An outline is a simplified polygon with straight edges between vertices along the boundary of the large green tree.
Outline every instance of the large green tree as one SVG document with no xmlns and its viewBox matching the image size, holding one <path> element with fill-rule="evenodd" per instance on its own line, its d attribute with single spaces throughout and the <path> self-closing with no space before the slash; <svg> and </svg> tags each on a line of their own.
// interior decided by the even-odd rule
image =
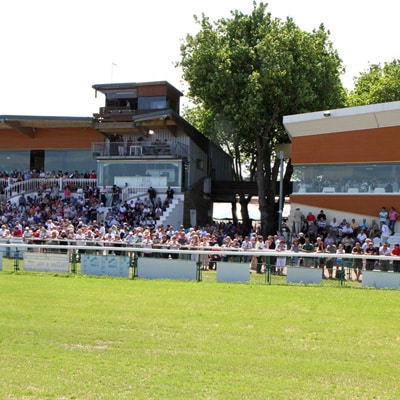
<svg viewBox="0 0 400 400">
<path fill-rule="evenodd" d="M 275 201 L 275 190 L 279 167 L 279 160 L 275 153 L 275 145 L 288 140 L 282 124 L 283 115 L 292 114 L 343 106 L 344 92 L 340 79 L 342 68 L 341 60 L 329 39 L 329 33 L 323 25 L 311 32 L 302 31 L 290 17 L 283 21 L 272 17 L 264 3 L 254 3 L 252 14 L 246 15 L 237 10 L 231 12 L 231 17 L 211 23 L 205 15 L 195 18 L 201 29 L 195 36 L 187 35 L 181 46 L 181 66 L 183 70 L 183 76 L 190 86 L 188 95 L 196 106 L 201 107 L 207 120 L 203 127 L 215 127 L 208 132 L 218 140 L 228 142 L 233 153 L 241 161 L 246 160 L 251 174 L 257 182 L 262 234 L 276 230 L 278 218 Z"/>
<path fill-rule="evenodd" d="M 354 89 L 349 92 L 347 103 L 348 106 L 357 106 L 380 103 L 400 100 L 400 60 L 394 59 L 393 61 L 384 63 L 383 66 L 380 64 L 374 64 L 370 65 L 368 70 L 361 72 L 358 76 L 354 78 Z"/>
</svg>

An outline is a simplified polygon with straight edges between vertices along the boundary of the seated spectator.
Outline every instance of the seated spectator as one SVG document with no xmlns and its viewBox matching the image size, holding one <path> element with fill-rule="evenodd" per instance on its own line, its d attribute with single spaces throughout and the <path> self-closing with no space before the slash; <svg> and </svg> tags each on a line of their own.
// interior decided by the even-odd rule
<svg viewBox="0 0 400 400">
<path fill-rule="evenodd" d="M 353 219 L 355 218 L 351 219 L 350 225 L 353 231 L 353 234 L 356 235 L 358 234 L 359 230 L 359 226 L 355 219 Z"/>
<path fill-rule="evenodd" d="M 346 235 L 353 236 L 354 232 L 353 229 L 349 223 L 346 224 L 346 225 L 342 227 L 342 232 Z"/>
<path fill-rule="evenodd" d="M 306 215 L 306 220 L 310 223 L 316 221 L 316 219 L 315 214 L 314 216 L 312 212 L 309 212 L 307 216 Z"/>
<path fill-rule="evenodd" d="M 373 219 L 369 228 L 369 234 L 368 236 L 372 238 L 379 234 L 380 232 L 380 228 L 375 219 Z"/>
<path fill-rule="evenodd" d="M 317 226 L 318 234 L 321 235 L 326 235 L 327 227 L 326 219 L 325 219 L 322 217 L 320 217 L 317 222 Z"/>
<path fill-rule="evenodd" d="M 367 231 L 363 230 L 365 231 L 360 231 L 357 235 L 357 239 L 361 244 L 365 244 L 364 243 L 367 238 Z"/>
<path fill-rule="evenodd" d="M 367 231 L 367 235 L 368 234 L 369 226 L 367 222 L 366 218 L 362 218 L 364 219 L 360 222 L 359 227 L 359 229 L 362 230 Z"/>
</svg>

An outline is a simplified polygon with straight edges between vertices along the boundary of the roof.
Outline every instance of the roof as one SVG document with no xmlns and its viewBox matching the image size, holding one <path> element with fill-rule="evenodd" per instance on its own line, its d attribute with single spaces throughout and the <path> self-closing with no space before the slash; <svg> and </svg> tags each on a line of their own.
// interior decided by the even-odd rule
<svg viewBox="0 0 400 400">
<path fill-rule="evenodd" d="M 179 115 L 178 113 L 171 109 L 165 109 L 163 110 L 159 110 L 143 114 L 134 115 L 132 118 L 134 124 L 152 122 L 150 121 L 158 120 L 159 123 L 169 125 L 170 122 L 181 126 L 184 130 L 186 134 L 200 146 L 206 146 L 207 142 L 210 140 L 200 132 L 192 125 Z"/>
<path fill-rule="evenodd" d="M 43 127 L 56 127 L 75 126 L 79 127 L 83 124 L 89 126 L 90 126 L 93 117 L 79 117 L 45 116 L 12 115 L 0 115 L 0 129 L 9 129 L 8 124 L 14 122 L 19 122 L 20 124 L 25 126 L 38 128 Z"/>
<path fill-rule="evenodd" d="M 283 123 L 288 133 L 291 138 L 296 137 L 351 131 L 373 129 L 400 125 L 400 101 L 384 103 L 362 106 L 320 111 L 308 113 L 284 116 Z"/>
<path fill-rule="evenodd" d="M 99 92 L 103 93 L 109 90 L 124 89 L 133 89 L 139 87 L 147 86 L 164 85 L 171 89 L 181 96 L 184 94 L 182 93 L 167 81 L 154 81 L 152 82 L 145 82 L 133 83 L 135 82 L 119 83 L 97 84 L 92 85 L 92 88 Z"/>
<path fill-rule="evenodd" d="M 68 117 L 46 116 L 9 115 L 0 115 L 0 130 L 6 130 L 13 129 L 26 135 L 32 138 L 35 129 L 42 128 L 86 128 L 91 127 L 92 121 L 92 117 Z"/>
</svg>

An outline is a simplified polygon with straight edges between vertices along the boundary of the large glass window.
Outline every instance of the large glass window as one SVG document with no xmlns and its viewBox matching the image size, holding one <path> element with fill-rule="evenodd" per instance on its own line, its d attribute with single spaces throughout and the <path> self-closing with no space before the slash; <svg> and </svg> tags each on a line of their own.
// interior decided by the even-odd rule
<svg viewBox="0 0 400 400">
<path fill-rule="evenodd" d="M 127 184 L 132 187 L 143 187 L 152 186 L 156 187 L 177 186 L 181 186 L 182 178 L 182 161 L 133 161 L 128 164 L 125 160 L 123 163 L 116 161 L 107 161 L 105 162 L 99 161 L 98 168 L 98 181 L 100 185 L 110 186 L 114 184 L 121 185 Z"/>
<path fill-rule="evenodd" d="M 332 165 L 300 165 L 294 166 L 293 179 L 293 193 L 386 193 L 399 192 L 400 188 L 400 164 L 354 164 Z"/>
<path fill-rule="evenodd" d="M 59 151 L 49 150 L 45 150 L 45 171 L 56 171 L 60 170 L 64 172 L 71 172 L 76 170 L 80 173 L 85 173 L 85 171 L 89 171 L 96 170 L 96 160 L 94 160 L 92 156 L 92 152 L 87 150 L 63 150 Z"/>
<path fill-rule="evenodd" d="M 81 173 L 88 171 L 96 170 L 96 160 L 93 159 L 91 151 L 85 150 L 44 150 L 44 170 L 47 172 L 56 171 L 60 170 L 64 172 L 68 172 L 76 170 Z M 23 151 L 9 150 L 7 151 L 0 151 L 0 172 L 5 172 L 9 174 L 13 171 L 23 172 L 31 170 L 31 151 L 29 150 Z"/>
<path fill-rule="evenodd" d="M 9 151 L 0 151 L 0 172 L 10 174 L 14 171 L 21 172 L 30 170 L 30 150 L 24 151 L 17 151 L 11 150 L 13 151 L 7 150 Z"/>
</svg>

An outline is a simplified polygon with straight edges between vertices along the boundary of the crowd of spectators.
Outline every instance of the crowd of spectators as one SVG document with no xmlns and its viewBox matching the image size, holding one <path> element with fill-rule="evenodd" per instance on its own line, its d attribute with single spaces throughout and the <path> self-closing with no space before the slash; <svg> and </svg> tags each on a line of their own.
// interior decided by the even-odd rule
<svg viewBox="0 0 400 400">
<path fill-rule="evenodd" d="M 372 219 L 369 223 L 365 217 L 360 222 L 353 218 L 349 221 L 345 219 L 338 221 L 334 216 L 330 222 L 322 209 L 316 216 L 311 211 L 304 215 L 298 207 L 294 212 L 293 233 L 288 248 L 294 251 L 310 253 L 329 253 L 374 256 L 400 256 L 400 250 L 399 243 L 391 241 L 390 237 L 396 234 L 395 227 L 399 214 L 394 207 L 390 207 L 389 212 L 384 206 L 377 214 L 377 219 Z M 400 272 L 400 261 L 379 260 L 355 257 L 352 263 L 355 279 L 359 281 L 363 268 L 370 270 L 377 268 L 387 272 L 392 264 L 393 272 Z M 342 258 L 318 258 L 302 260 L 305 266 L 315 266 L 326 269 L 328 273 L 328 278 L 333 278 L 333 267 L 336 266 L 336 271 L 340 270 L 342 263 Z M 301 258 L 297 258 L 297 265 L 300 265 Z"/>
<path fill-rule="evenodd" d="M 398 214 L 392 206 L 388 212 L 384 206 L 380 211 L 377 220 L 368 221 L 364 217 L 361 222 L 354 219 L 338 221 L 334 217 L 330 222 L 322 209 L 317 216 L 310 212 L 303 214 L 299 208 L 294 211 L 292 229 L 286 221 L 282 223 L 281 230 L 274 235 L 262 236 L 256 226 L 235 225 L 230 222 L 213 223 L 203 227 L 164 226 L 158 222 L 162 214 L 173 200 L 173 190 L 169 187 L 162 199 L 151 186 L 148 190 L 148 196 L 140 197 L 126 201 L 120 200 L 121 189 L 116 184 L 109 190 L 104 187 L 91 187 L 79 188 L 73 193 L 67 184 L 61 194 L 57 184 L 32 196 L 21 194 L 16 202 L 7 201 L 1 204 L 0 213 L 0 239 L 20 238 L 28 243 L 59 243 L 92 244 L 103 246 L 108 243 L 127 246 L 135 245 L 143 248 L 182 249 L 215 249 L 211 256 L 207 254 L 193 254 L 192 257 L 200 261 L 203 269 L 215 268 L 215 262 L 230 260 L 236 256 L 221 256 L 220 250 L 273 250 L 279 252 L 290 250 L 297 253 L 336 253 L 386 255 L 394 255 L 399 248 L 397 244 L 391 248 L 388 242 L 389 237 L 395 233 L 395 226 Z M 276 273 L 282 274 L 287 262 L 299 266 L 316 266 L 327 270 L 329 278 L 333 278 L 333 267 L 340 269 L 341 258 L 302 258 L 300 254 L 289 261 L 285 258 L 277 255 L 274 259 Z M 265 271 L 265 256 L 243 257 L 238 256 L 242 261 L 250 263 L 251 268 L 260 273 Z M 156 253 L 143 251 L 146 257 L 160 256 L 179 257 L 178 253 Z M 360 278 L 361 270 L 355 259 L 356 280 Z M 390 264 L 380 263 L 381 270 L 387 270 Z M 397 263 L 393 263 L 393 270 L 400 273 L 400 268 Z M 72 175 L 59 172 L 59 177 Z M 106 206 L 108 195 L 112 204 Z M 366 267 L 372 267 L 367 261 Z M 76 174 L 82 177 L 86 175 Z"/>
</svg>

